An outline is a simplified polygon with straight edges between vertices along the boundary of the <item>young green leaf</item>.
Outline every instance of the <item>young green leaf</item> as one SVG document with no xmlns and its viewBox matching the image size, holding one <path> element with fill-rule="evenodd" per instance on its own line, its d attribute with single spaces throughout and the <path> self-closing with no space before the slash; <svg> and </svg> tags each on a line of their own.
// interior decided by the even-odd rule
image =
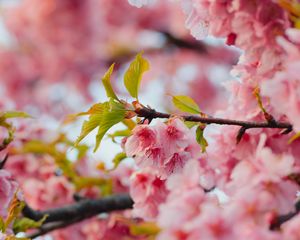
<svg viewBox="0 0 300 240">
<path fill-rule="evenodd" d="M 107 97 L 110 98 L 112 98 L 118 101 L 119 101 L 119 100 L 114 91 L 111 84 L 111 78 L 110 80 L 114 67 L 115 64 L 113 63 L 107 71 L 102 78 L 102 82 L 105 88 Z"/>
<path fill-rule="evenodd" d="M 1 216 L 0 219 L 0 232 L 5 232 L 6 228 L 5 230 L 5 223 L 3 219 L 2 218 Z"/>
<path fill-rule="evenodd" d="M 203 126 L 198 126 L 196 130 L 196 140 L 201 147 L 201 150 L 203 154 L 206 150 L 206 146 L 207 148 L 208 144 L 206 140 L 203 135 L 204 131 L 202 127 Z"/>
<path fill-rule="evenodd" d="M 194 122 L 186 121 L 184 122 L 187 127 L 190 128 L 190 129 L 199 124 L 198 122 Z"/>
<path fill-rule="evenodd" d="M 7 119 L 8 118 L 32 118 L 32 116 L 31 116 L 25 112 L 13 111 L 8 111 L 3 113 L 3 117 Z"/>
<path fill-rule="evenodd" d="M 115 138 L 118 137 L 126 137 L 131 135 L 131 130 L 127 129 L 123 130 L 118 130 L 111 134 L 108 134 L 108 137 L 112 139 L 113 142 L 116 142 Z"/>
<path fill-rule="evenodd" d="M 76 190 L 77 191 L 78 191 L 84 188 L 87 188 L 95 186 L 101 186 L 107 184 L 107 183 L 109 180 L 103 178 L 95 177 L 89 177 L 79 176 L 75 178 L 73 182 L 75 186 Z"/>
<path fill-rule="evenodd" d="M 111 127 L 124 120 L 126 111 L 124 105 L 111 99 L 105 106 L 102 116 L 97 135 L 96 136 L 96 144 L 94 149 L 94 153 L 98 148 L 99 146 L 101 141 L 105 134 Z"/>
<path fill-rule="evenodd" d="M 13 229 L 15 233 L 22 232 L 24 232 L 29 229 L 34 228 L 39 228 L 44 222 L 48 216 L 49 215 L 44 215 L 43 218 L 42 218 L 38 221 L 33 220 L 25 217 L 24 218 L 16 219 L 13 225 Z"/>
<path fill-rule="evenodd" d="M 84 121 L 84 123 L 83 123 L 80 135 L 75 142 L 75 144 L 73 145 L 77 146 L 82 139 L 86 137 L 89 133 L 97 127 L 98 127 L 101 122 L 103 116 L 104 108 L 107 107 L 107 102 L 103 103 L 99 103 L 94 105 L 88 110 L 87 114 L 89 114 L 90 115 L 88 120 Z"/>
<path fill-rule="evenodd" d="M 145 59 L 142 57 L 142 53 L 139 53 L 131 63 L 129 67 L 124 76 L 124 84 L 126 88 L 130 94 L 133 98 L 138 98 L 138 92 L 143 73 L 148 70 L 149 70 L 149 62 Z"/>
<path fill-rule="evenodd" d="M 81 140 L 89 134 L 93 130 L 98 127 L 98 132 L 96 136 L 96 144 L 94 149 L 94 153 L 99 146 L 102 139 L 105 134 L 111 127 L 120 122 L 124 120 L 126 110 L 123 103 L 117 101 L 111 98 L 109 102 L 99 103 L 92 106 L 87 113 L 89 115 L 89 119 L 83 123 L 80 136 L 76 139 L 75 146 L 77 146 Z"/>
<path fill-rule="evenodd" d="M 155 223 L 151 222 L 145 222 L 141 223 L 135 224 L 130 225 L 130 233 L 135 236 L 144 235 L 152 236 L 156 236 L 160 231 L 160 229 Z"/>
<path fill-rule="evenodd" d="M 179 95 L 177 96 L 173 96 L 173 104 L 180 110 L 184 112 L 195 114 L 197 114 L 201 113 L 201 112 L 198 106 L 195 101 L 191 98 L 187 96 Z"/>
<path fill-rule="evenodd" d="M 14 137 L 14 132 L 15 130 L 12 124 L 8 122 L 7 123 L 7 119 L 14 118 L 30 118 L 32 117 L 28 114 L 24 112 L 12 111 L 8 111 L 6 112 L 0 112 L 0 126 L 6 128 L 8 133 L 8 137 L 4 138 L 2 142 L 1 144 L 0 142 L 0 150 L 2 150 L 6 148 L 13 139 Z"/>
<path fill-rule="evenodd" d="M 260 93 L 260 91 L 259 87 L 256 87 L 253 92 L 254 95 L 257 101 L 259 107 L 263 113 L 266 113 L 266 110 L 263 105 Z"/>
<path fill-rule="evenodd" d="M 112 161 L 114 165 L 114 166 L 112 170 L 116 169 L 121 162 L 122 160 L 126 159 L 127 156 L 125 152 L 121 152 L 117 154 Z"/>
<path fill-rule="evenodd" d="M 6 216 L 5 223 L 5 227 L 4 227 L 6 230 L 8 226 L 18 217 L 25 205 L 25 203 L 24 202 L 19 200 L 17 196 L 17 193 L 15 193 L 14 197 L 10 203 L 8 210 L 8 215 Z"/>
<path fill-rule="evenodd" d="M 288 144 L 290 144 L 296 140 L 300 138 L 300 132 L 298 132 L 292 136 L 288 141 Z"/>
</svg>

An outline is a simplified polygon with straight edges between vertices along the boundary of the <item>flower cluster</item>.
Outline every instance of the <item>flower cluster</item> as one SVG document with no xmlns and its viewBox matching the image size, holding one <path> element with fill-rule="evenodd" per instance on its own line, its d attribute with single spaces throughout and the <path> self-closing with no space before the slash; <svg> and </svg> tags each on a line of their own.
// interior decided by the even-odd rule
<svg viewBox="0 0 300 240">
<path fill-rule="evenodd" d="M 144 169 L 149 167 L 157 172 L 159 177 L 164 180 L 167 193 L 164 202 L 159 205 L 156 219 L 162 229 L 158 239 L 285 239 L 296 239 L 300 232 L 295 229 L 298 217 L 283 224 L 280 231 L 273 231 L 269 228 L 277 217 L 295 211 L 294 205 L 299 187 L 298 182 L 291 177 L 299 174 L 299 141 L 295 136 L 293 142 L 289 143 L 292 135 L 299 131 L 299 91 L 297 71 L 299 63 L 299 30 L 292 28 L 294 23 L 290 20 L 290 14 L 283 6 L 283 1 L 244 1 L 240 0 L 224 1 L 211 1 L 189 0 L 191 1 L 180 1 L 187 17 L 186 24 L 195 38 L 202 39 L 209 35 L 225 38 L 228 45 L 234 45 L 243 51 L 239 61 L 232 72 L 239 80 L 225 83 L 229 94 L 228 102 L 212 114 L 223 118 L 242 119 L 252 121 L 270 121 L 267 116 L 292 122 L 294 132 L 286 136 L 277 130 L 257 129 L 247 130 L 239 144 L 236 144 L 236 138 L 239 128 L 232 126 L 209 126 L 204 130 L 209 143 L 206 154 L 197 153 L 188 155 L 183 165 L 180 160 L 176 161 L 178 169 L 165 175 L 161 172 L 166 168 L 164 152 L 159 146 L 168 146 L 167 150 L 181 145 L 182 134 L 176 137 L 177 141 L 173 142 L 164 135 L 166 128 L 160 128 L 161 122 L 153 127 L 141 125 L 135 129 L 133 135 L 126 141 L 125 148 L 130 156 L 134 157 L 139 168 Z M 292 4 L 285 1 L 289 10 L 296 14 Z M 192 138 L 184 139 L 184 144 L 196 142 Z M 211 187 L 215 187 L 214 191 L 206 193 Z M 191 130 L 186 130 L 185 136 Z M 151 155 L 147 154 L 151 148 Z M 130 187 L 135 189 L 136 185 Z"/>
</svg>

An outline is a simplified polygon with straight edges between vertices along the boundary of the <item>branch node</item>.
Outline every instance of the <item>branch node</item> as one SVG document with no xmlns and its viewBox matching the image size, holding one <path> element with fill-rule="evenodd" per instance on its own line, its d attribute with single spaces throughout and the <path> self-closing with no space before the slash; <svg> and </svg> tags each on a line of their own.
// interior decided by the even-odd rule
<svg viewBox="0 0 300 240">
<path fill-rule="evenodd" d="M 244 126 L 242 126 L 239 130 L 237 135 L 236 138 L 236 145 L 237 143 L 238 145 L 241 140 L 243 136 L 246 132 L 246 131 L 248 128 Z"/>
<path fill-rule="evenodd" d="M 6 161 L 7 163 L 8 157 L 9 156 L 7 153 L 2 161 L 1 159 L 0 165 L 0 169 L 3 169 L 4 168 Z"/>
<path fill-rule="evenodd" d="M 288 127 L 280 133 L 283 135 L 285 135 L 289 133 L 294 129 L 292 128 L 294 127 L 290 126 Z"/>
</svg>

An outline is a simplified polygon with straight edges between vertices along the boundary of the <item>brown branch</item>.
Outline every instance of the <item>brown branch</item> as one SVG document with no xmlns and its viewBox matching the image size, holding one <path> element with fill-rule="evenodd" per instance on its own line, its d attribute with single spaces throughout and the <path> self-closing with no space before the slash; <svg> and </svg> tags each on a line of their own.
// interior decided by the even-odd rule
<svg viewBox="0 0 300 240">
<path fill-rule="evenodd" d="M 69 226 L 78 222 L 82 220 L 78 219 L 74 219 L 70 221 L 68 221 L 54 222 L 43 225 L 36 231 L 27 235 L 27 238 L 32 239 L 36 238 L 37 237 L 41 236 L 52 231 L 56 230 Z"/>
<path fill-rule="evenodd" d="M 177 37 L 173 35 L 169 32 L 168 31 L 164 31 L 154 30 L 158 33 L 162 34 L 166 41 L 161 47 L 157 48 L 147 48 L 142 50 L 146 54 L 157 54 L 162 52 L 160 51 L 167 51 L 171 49 L 175 49 L 175 48 L 193 51 L 194 53 L 202 55 L 205 54 L 209 54 L 208 50 L 213 48 L 214 47 L 210 46 L 203 42 L 183 39 Z M 111 65 L 113 63 L 118 63 L 117 66 L 122 64 L 126 62 L 140 52 L 140 51 L 135 50 L 137 51 L 132 51 L 124 52 L 106 60 L 107 65 Z M 154 29 L 149 29 L 152 30 Z"/>
<path fill-rule="evenodd" d="M 8 156 L 10 155 L 6 154 L 3 160 L 0 161 L 0 169 L 3 169 L 8 159 Z"/>
<path fill-rule="evenodd" d="M 228 119 L 209 117 L 203 117 L 195 115 L 182 115 L 181 118 L 185 121 L 198 122 L 208 124 L 231 125 L 240 126 L 244 128 L 244 129 L 257 128 L 273 128 L 282 129 L 286 130 L 285 133 L 288 133 L 292 131 L 293 127 L 290 123 L 286 122 L 275 121 L 275 120 L 267 122 L 259 122 L 243 121 Z M 170 118 L 174 115 L 171 114 L 159 112 L 153 109 L 145 107 L 136 107 L 135 112 L 139 117 L 147 119 L 150 121 L 153 119 L 158 118 Z"/>
<path fill-rule="evenodd" d="M 179 38 L 178 38 L 170 33 L 170 32 L 165 31 L 161 31 L 161 32 L 169 43 L 181 49 L 184 49 L 191 50 L 200 54 L 208 54 L 208 47 L 204 42 L 196 41 L 191 41 Z"/>
<path fill-rule="evenodd" d="M 105 213 L 113 211 L 129 209 L 133 207 L 133 202 L 131 198 L 128 194 L 119 194 L 106 197 L 99 199 L 83 199 L 73 204 L 61 207 L 62 208 L 56 208 L 43 211 L 35 210 L 26 205 L 23 211 L 23 216 L 37 221 L 43 218 L 44 215 L 48 215 L 42 226 L 34 233 L 29 236 L 37 237 L 50 231 L 70 225 L 81 221 L 95 216 L 101 213 Z"/>
<path fill-rule="evenodd" d="M 277 216 L 272 222 L 270 226 L 270 230 L 276 230 L 280 229 L 281 225 L 288 221 L 298 214 L 300 211 L 300 200 L 296 202 L 295 207 L 295 211 L 284 215 Z"/>
</svg>

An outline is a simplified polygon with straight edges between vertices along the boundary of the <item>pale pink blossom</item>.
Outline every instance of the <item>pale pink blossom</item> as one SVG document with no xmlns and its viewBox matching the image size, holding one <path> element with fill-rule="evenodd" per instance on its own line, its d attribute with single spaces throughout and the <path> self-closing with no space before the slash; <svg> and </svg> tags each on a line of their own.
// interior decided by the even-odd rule
<svg viewBox="0 0 300 240">
<path fill-rule="evenodd" d="M 67 203 L 71 203 L 73 199 L 74 188 L 71 183 L 67 181 L 67 179 L 61 176 L 61 177 L 52 176 L 51 178 L 47 179 L 47 181 L 43 180 L 33 179 L 29 179 L 23 183 L 22 188 L 24 192 L 24 198 L 30 203 L 33 208 L 42 209 L 47 208 L 51 208 L 61 206 Z"/>
<path fill-rule="evenodd" d="M 2 217 L 6 217 L 9 205 L 10 205 L 10 203 L 17 192 L 18 188 L 18 186 L 17 182 L 16 182 L 8 171 L 1 169 L 0 170 L 0 216 Z"/>
<path fill-rule="evenodd" d="M 155 170 L 161 178 L 165 179 L 173 173 L 180 172 L 188 160 L 198 157 L 200 152 L 200 149 L 193 135 L 193 131 L 187 128 L 181 120 L 177 119 L 172 119 L 167 123 L 158 123 L 154 126 L 141 125 L 136 127 L 133 131 L 133 135 L 126 140 L 125 146 L 125 150 L 128 156 L 133 157 L 139 167 L 149 167 Z"/>
<path fill-rule="evenodd" d="M 284 238 L 282 239 L 289 240 L 298 240 L 300 237 L 300 231 L 298 225 L 299 227 L 300 216 L 298 215 L 297 215 L 290 220 L 284 223 L 281 228 L 283 233 Z"/>
<path fill-rule="evenodd" d="M 283 67 L 283 71 L 278 72 L 271 80 L 265 81 L 262 85 L 262 94 L 270 98 L 270 105 L 274 108 L 275 112 L 284 116 L 285 115 L 292 124 L 295 130 L 299 132 L 300 128 L 299 122 L 298 120 L 300 115 L 299 98 L 299 91 L 300 87 L 299 78 L 297 73 L 300 65 L 300 48 L 299 41 L 295 40 L 299 34 L 299 30 L 288 30 L 287 35 L 291 38 L 291 42 L 288 39 L 280 38 L 278 40 L 281 46 L 284 48 L 288 55 L 285 60 Z"/>
<path fill-rule="evenodd" d="M 168 192 L 165 186 L 165 180 L 161 180 L 151 169 L 145 169 L 134 173 L 131 177 L 130 190 L 130 194 L 133 199 L 134 203 L 134 211 L 135 215 L 145 219 L 151 219 L 155 218 L 158 212 L 158 208 L 161 203 L 164 202 Z"/>
</svg>

